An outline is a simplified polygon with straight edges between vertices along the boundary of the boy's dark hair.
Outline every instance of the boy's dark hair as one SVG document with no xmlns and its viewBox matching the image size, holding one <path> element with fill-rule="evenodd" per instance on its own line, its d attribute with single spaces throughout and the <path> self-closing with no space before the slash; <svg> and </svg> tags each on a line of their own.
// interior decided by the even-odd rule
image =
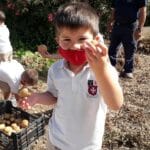
<svg viewBox="0 0 150 150">
<path fill-rule="evenodd" d="M 54 20 L 54 22 L 56 29 L 56 33 L 59 33 L 59 29 L 64 28 L 62 27 L 67 27 L 72 29 L 76 29 L 81 27 L 85 27 L 90 28 L 94 36 L 98 34 L 99 32 L 99 18 L 96 12 L 89 4 L 82 2 L 70 2 L 72 3 L 68 3 L 60 7 L 56 13 Z"/>
<path fill-rule="evenodd" d="M 38 72 L 34 69 L 27 69 L 29 70 L 25 70 L 22 75 L 22 79 L 29 85 L 35 85 L 38 81 Z"/>
<path fill-rule="evenodd" d="M 5 21 L 6 17 L 3 11 L 0 10 L 0 22 L 4 22 Z"/>
</svg>

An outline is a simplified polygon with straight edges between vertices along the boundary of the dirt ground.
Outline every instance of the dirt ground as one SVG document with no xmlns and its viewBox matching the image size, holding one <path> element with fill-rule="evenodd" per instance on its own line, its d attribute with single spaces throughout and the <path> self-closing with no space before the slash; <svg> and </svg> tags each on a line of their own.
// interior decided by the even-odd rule
<svg viewBox="0 0 150 150">
<path fill-rule="evenodd" d="M 118 112 L 110 111 L 108 112 L 106 121 L 106 125 L 103 143 L 103 150 L 150 150 L 150 56 L 149 54 L 145 54 L 139 51 L 136 55 L 136 60 L 134 74 L 134 79 L 128 79 L 120 78 L 120 83 L 122 86 L 124 93 L 124 104 L 122 108 Z M 29 149 L 32 150 L 46 150 L 46 143 L 47 139 L 46 132 L 45 134 L 32 144 Z M 52 108 L 52 107 L 45 106 L 41 105 L 36 105 L 29 111 L 31 114 L 40 113 L 38 112 L 43 113 Z M 45 81 L 41 80 L 39 82 L 36 90 L 43 91 L 46 89 L 46 85 Z M 147 36 L 147 31 L 150 31 L 149 27 L 144 33 L 146 33 L 146 38 Z M 48 126 L 46 124 L 45 128 L 47 132 Z"/>
</svg>

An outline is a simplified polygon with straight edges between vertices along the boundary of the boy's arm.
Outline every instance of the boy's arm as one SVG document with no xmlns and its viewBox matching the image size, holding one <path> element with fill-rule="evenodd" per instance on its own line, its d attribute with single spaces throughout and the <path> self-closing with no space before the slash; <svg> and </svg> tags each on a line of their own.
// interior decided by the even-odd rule
<svg viewBox="0 0 150 150">
<path fill-rule="evenodd" d="M 31 96 L 27 97 L 24 99 L 22 101 L 19 105 L 24 109 L 28 109 L 35 105 L 36 104 L 48 105 L 52 105 L 56 103 L 57 102 L 57 98 L 53 96 L 50 92 L 46 91 L 48 92 L 38 93 L 33 93 Z"/>
<path fill-rule="evenodd" d="M 116 110 L 120 108 L 122 106 L 123 102 L 123 94 L 122 90 L 118 81 L 118 77 L 117 72 L 115 72 L 114 68 L 113 68 L 108 60 L 107 48 L 104 44 L 100 43 L 96 45 L 96 46 L 91 43 L 86 43 L 85 47 L 87 59 L 90 66 L 95 75 L 100 92 L 103 97 L 106 104 L 112 109 Z"/>
<path fill-rule="evenodd" d="M 35 104 L 39 104 L 48 105 L 52 105 L 56 103 L 57 102 L 57 98 L 53 96 L 50 92 L 46 91 L 48 92 L 40 93 L 34 93 L 30 96 L 30 100 L 28 97 L 28 101 L 32 100 L 30 101 L 32 101 L 33 98 L 34 105 Z"/>
<path fill-rule="evenodd" d="M 115 76 L 117 76 L 112 67 L 109 63 L 108 65 L 109 62 L 106 63 L 104 67 L 103 67 L 97 71 L 95 71 L 95 74 L 96 78 L 100 91 L 100 92 L 102 95 L 106 104 L 112 109 L 116 110 L 120 108 L 122 106 L 123 100 L 123 95 L 122 90 L 119 83 L 117 77 Z"/>
</svg>

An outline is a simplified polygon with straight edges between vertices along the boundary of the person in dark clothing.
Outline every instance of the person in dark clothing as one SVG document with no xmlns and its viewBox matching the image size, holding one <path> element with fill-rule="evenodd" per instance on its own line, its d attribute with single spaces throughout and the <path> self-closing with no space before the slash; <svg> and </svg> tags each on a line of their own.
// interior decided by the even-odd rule
<svg viewBox="0 0 150 150">
<path fill-rule="evenodd" d="M 120 44 L 122 44 L 124 48 L 125 58 L 125 63 L 122 71 L 120 75 L 120 76 L 129 78 L 133 78 L 133 72 L 134 52 L 135 54 L 138 39 L 140 39 L 142 30 L 143 27 L 146 19 L 146 0 L 141 0 L 137 1 L 133 0 L 112 0 L 112 11 L 110 19 L 108 25 L 108 31 L 111 32 L 110 40 L 109 53 L 109 57 L 112 65 L 115 66 L 117 62 L 116 59 L 117 52 L 119 48 L 118 48 Z"/>
</svg>

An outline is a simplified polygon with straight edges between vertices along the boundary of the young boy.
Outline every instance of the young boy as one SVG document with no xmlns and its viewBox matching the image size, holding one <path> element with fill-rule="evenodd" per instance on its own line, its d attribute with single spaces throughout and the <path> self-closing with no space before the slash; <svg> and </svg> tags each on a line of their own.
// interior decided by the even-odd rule
<svg viewBox="0 0 150 150">
<path fill-rule="evenodd" d="M 69 3 L 59 8 L 56 14 L 54 22 L 56 29 L 56 39 L 59 45 L 58 53 L 65 59 L 63 59 L 53 64 L 48 71 L 48 90 L 44 93 L 35 93 L 26 100 L 24 100 L 21 107 L 26 108 L 26 104 L 32 106 L 37 103 L 50 105 L 56 103 L 52 117 L 49 122 L 49 139 L 54 147 L 55 149 L 68 150 L 100 150 L 101 148 L 105 122 L 107 107 L 116 110 L 120 108 L 123 102 L 123 94 L 120 86 L 118 82 L 118 76 L 116 70 L 111 65 L 108 59 L 107 49 L 105 45 L 99 42 L 99 18 L 93 8 L 91 8 L 88 4 L 82 3 Z"/>
<path fill-rule="evenodd" d="M 10 61 L 12 58 L 12 50 L 13 52 L 9 37 L 10 35 L 9 30 L 5 24 L 5 19 L 6 19 L 5 15 L 3 11 L 0 11 L 0 62 L 5 61 Z"/>
<path fill-rule="evenodd" d="M 32 69 L 24 70 L 23 66 L 18 62 L 15 60 L 10 60 L 12 61 L 1 62 L 0 65 L 0 89 L 2 90 L 4 97 L 6 100 L 10 98 L 11 94 L 15 94 L 14 95 L 17 101 L 18 100 L 19 100 L 18 92 L 20 85 L 26 86 L 31 85 L 33 85 L 37 83 L 38 79 L 38 72 L 36 70 Z"/>
</svg>

